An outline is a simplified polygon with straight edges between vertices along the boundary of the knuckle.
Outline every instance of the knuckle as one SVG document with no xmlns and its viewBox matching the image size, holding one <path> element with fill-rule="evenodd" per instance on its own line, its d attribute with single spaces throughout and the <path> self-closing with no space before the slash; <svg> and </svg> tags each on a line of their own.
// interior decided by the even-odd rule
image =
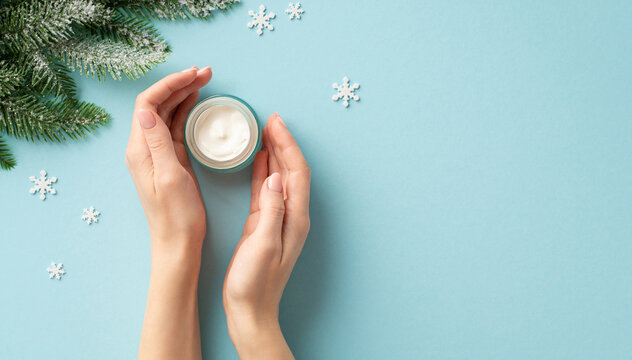
<svg viewBox="0 0 632 360">
<path fill-rule="evenodd" d="M 138 155 L 136 154 L 131 150 L 127 149 L 125 153 L 125 162 L 128 168 L 132 168 L 137 163 L 138 159 Z"/>
<path fill-rule="evenodd" d="M 147 144 L 151 152 L 159 151 L 163 149 L 167 146 L 167 142 L 164 138 L 160 137 L 155 137 L 148 141 Z"/>
<path fill-rule="evenodd" d="M 276 239 L 264 239 L 266 240 L 259 243 L 259 251 L 262 257 L 269 259 L 273 259 L 278 257 L 280 250 L 281 250 L 279 244 L 281 243 Z"/>
<path fill-rule="evenodd" d="M 272 204 L 267 207 L 266 212 L 267 210 L 268 215 L 274 218 L 281 218 L 284 216 L 285 210 L 283 205 L 276 204 Z"/>
<path fill-rule="evenodd" d="M 177 186 L 182 182 L 182 177 L 180 174 L 173 172 L 166 172 L 168 173 L 161 174 L 156 180 L 156 185 L 161 188 L 171 188 Z"/>
<path fill-rule="evenodd" d="M 145 91 L 143 91 L 139 93 L 136 98 L 136 104 L 142 103 L 144 100 L 146 96 L 146 95 Z"/>
<path fill-rule="evenodd" d="M 311 227 L 311 221 L 308 215 L 304 220 L 302 225 L 303 225 L 302 227 L 307 235 Z"/>
<path fill-rule="evenodd" d="M 306 237 L 309 232 L 311 226 L 311 222 L 308 215 L 300 218 L 296 221 L 295 228 L 298 233 Z"/>
<path fill-rule="evenodd" d="M 297 170 L 297 173 L 301 175 L 303 177 L 308 181 L 311 181 L 311 171 L 310 167 L 306 164 L 305 165 Z"/>
</svg>

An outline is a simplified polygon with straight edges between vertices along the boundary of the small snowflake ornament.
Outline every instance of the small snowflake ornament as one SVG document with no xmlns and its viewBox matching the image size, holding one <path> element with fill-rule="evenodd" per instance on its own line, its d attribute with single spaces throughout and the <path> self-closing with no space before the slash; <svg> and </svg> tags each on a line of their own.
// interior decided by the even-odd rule
<svg viewBox="0 0 632 360">
<path fill-rule="evenodd" d="M 39 197 L 41 200 L 45 200 L 47 191 L 52 194 L 56 194 L 56 190 L 52 187 L 52 183 L 56 183 L 57 179 L 56 177 L 48 178 L 46 176 L 47 174 L 45 170 L 40 170 L 40 178 L 35 178 L 34 176 L 30 176 L 29 179 L 30 181 L 35 183 L 35 186 L 28 191 L 32 194 L 34 194 L 39 191 L 40 195 Z"/>
<path fill-rule="evenodd" d="M 299 21 L 301 19 L 301 15 L 305 10 L 301 8 L 300 2 L 295 3 L 294 5 L 291 1 L 289 4 L 289 8 L 284 11 L 288 14 L 289 14 L 289 19 L 292 20 L 295 18 Z"/>
<path fill-rule="evenodd" d="M 265 28 L 272 31 L 274 28 L 270 23 L 271 19 L 275 18 L 276 14 L 270 11 L 267 15 L 265 12 L 265 5 L 260 5 L 258 14 L 251 10 L 250 10 L 248 14 L 253 17 L 253 21 L 252 21 L 247 24 L 248 28 L 258 27 L 256 33 L 261 36 L 263 32 L 263 28 Z"/>
<path fill-rule="evenodd" d="M 63 265 L 62 263 L 57 264 L 57 265 L 53 262 L 52 261 L 51 265 L 52 266 L 46 269 L 49 273 L 49 279 L 57 278 L 55 279 L 60 280 L 61 280 L 62 276 L 66 274 L 66 272 L 62 269 Z"/>
<path fill-rule="evenodd" d="M 359 102 L 360 97 L 353 92 L 358 89 L 360 85 L 356 83 L 349 87 L 349 79 L 345 76 L 343 79 L 343 84 L 339 86 L 336 82 L 331 86 L 339 92 L 337 94 L 333 95 L 332 100 L 337 102 L 339 99 L 343 99 L 343 105 L 348 108 L 349 104 L 349 98 Z"/>
<path fill-rule="evenodd" d="M 82 220 L 86 221 L 88 225 L 89 225 L 94 222 L 94 223 L 98 222 L 98 218 L 97 218 L 100 214 L 100 212 L 95 210 L 96 209 L 92 206 L 88 209 L 84 208 L 83 210 L 83 214 L 81 218 Z"/>
</svg>

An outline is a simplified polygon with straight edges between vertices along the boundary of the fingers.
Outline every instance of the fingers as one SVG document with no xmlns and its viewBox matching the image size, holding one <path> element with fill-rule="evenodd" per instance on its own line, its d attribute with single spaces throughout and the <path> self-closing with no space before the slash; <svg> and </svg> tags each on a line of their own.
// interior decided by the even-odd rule
<svg viewBox="0 0 632 360">
<path fill-rule="evenodd" d="M 209 82 L 212 76 L 211 68 L 209 66 L 197 71 L 194 81 L 183 88 L 171 94 L 166 100 L 159 104 L 157 114 L 166 121 L 167 126 L 171 126 L 172 117 L 177 108 L 183 100 L 184 100 L 192 93 L 198 90 Z"/>
<path fill-rule="evenodd" d="M 171 133 L 174 143 L 184 143 L 184 127 L 186 120 L 186 118 L 193 107 L 197 103 L 199 96 L 199 90 L 195 90 L 186 97 L 180 104 L 177 108 L 175 113 L 170 127 L 171 129 Z"/>
<path fill-rule="evenodd" d="M 281 166 L 290 171 L 301 171 L 309 169 L 307 162 L 302 153 L 295 140 L 278 113 L 274 113 L 268 120 L 268 126 L 267 124 L 269 139 L 271 144 L 274 149 L 276 154 L 280 161 Z"/>
<path fill-rule="evenodd" d="M 284 182 L 286 186 L 287 206 L 289 212 L 303 216 L 308 216 L 309 208 L 309 199 L 311 175 L 310 169 L 301 151 L 292 135 L 287 128 L 279 115 L 275 113 L 269 119 L 266 127 L 270 144 L 274 152 L 276 158 L 285 176 Z"/>
<path fill-rule="evenodd" d="M 155 111 L 160 103 L 166 99 L 175 91 L 177 91 L 186 86 L 195 80 L 197 71 L 192 68 L 178 73 L 172 74 L 164 78 L 141 93 L 137 96 L 135 112 L 133 118 L 128 145 L 126 153 L 126 161 L 130 169 L 144 166 L 144 164 L 151 164 L 151 153 L 146 143 L 144 134 L 137 117 L 137 112 L 141 109 Z"/>
<path fill-rule="evenodd" d="M 171 168 L 179 163 L 175 153 L 171 136 L 169 129 L 163 121 L 152 111 L 141 109 L 136 112 L 136 118 L 142 129 L 151 157 L 155 173 L 160 173 Z"/>
<path fill-rule="evenodd" d="M 266 127 L 268 138 L 268 142 L 282 171 L 286 197 L 285 206 L 285 223 L 283 231 L 283 252 L 282 261 L 293 263 L 299 255 L 305 242 L 310 225 L 309 212 L 310 183 L 311 175 L 309 167 L 301 151 L 293 137 L 278 114 L 274 113 L 268 120 Z"/>
<path fill-rule="evenodd" d="M 197 90 L 192 93 L 178 106 L 174 115 L 170 129 L 171 135 L 173 140 L 173 144 L 176 155 L 181 165 L 191 174 L 192 178 L 196 178 L 192 169 L 187 151 L 184 142 L 184 127 L 187 115 L 196 103 L 199 97 L 199 90 Z"/>
<path fill-rule="evenodd" d="M 172 74 L 159 81 L 138 95 L 137 100 L 137 106 L 145 109 L 156 111 L 158 106 L 166 100 L 175 92 L 185 87 L 190 84 L 196 79 L 197 71 L 194 67 L 181 72 Z"/>
<path fill-rule="evenodd" d="M 274 173 L 266 179 L 262 185 L 260 191 L 259 204 L 260 210 L 259 217 L 259 221 L 255 232 L 258 238 L 264 241 L 272 241 L 281 240 L 282 229 L 285 210 L 281 177 L 280 173 Z"/>
<path fill-rule="evenodd" d="M 264 149 L 259 151 L 255 158 L 253 166 L 252 174 L 251 191 L 250 210 L 250 214 L 257 212 L 260 208 L 259 203 L 259 199 L 262 185 L 268 175 L 268 152 Z"/>
<path fill-rule="evenodd" d="M 269 134 L 268 125 L 262 131 L 263 142 L 263 146 L 268 152 L 268 167 L 269 173 L 280 172 L 281 170 L 275 155 L 274 150 L 270 141 Z"/>
</svg>

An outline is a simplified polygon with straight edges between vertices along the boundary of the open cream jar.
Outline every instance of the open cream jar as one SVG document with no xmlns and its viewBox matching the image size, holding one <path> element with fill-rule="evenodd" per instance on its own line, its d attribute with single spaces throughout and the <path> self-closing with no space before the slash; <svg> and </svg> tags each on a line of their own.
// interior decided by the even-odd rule
<svg viewBox="0 0 632 360">
<path fill-rule="evenodd" d="M 201 164 L 215 171 L 226 172 L 236 171 L 250 164 L 253 160 L 256 153 L 261 148 L 261 130 L 255 113 L 247 103 L 236 97 L 228 95 L 213 95 L 199 102 L 191 111 L 186 119 L 185 130 L 185 142 L 188 149 L 195 159 Z"/>
</svg>

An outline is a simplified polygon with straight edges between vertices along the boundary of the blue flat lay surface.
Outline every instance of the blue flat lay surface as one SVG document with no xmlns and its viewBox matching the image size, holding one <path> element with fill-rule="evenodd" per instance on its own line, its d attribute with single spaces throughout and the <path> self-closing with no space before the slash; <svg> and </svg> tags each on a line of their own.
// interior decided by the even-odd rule
<svg viewBox="0 0 632 360">
<path fill-rule="evenodd" d="M 149 236 L 144 214 L 123 160 L 136 94 L 167 74 L 196 65 L 211 65 L 215 75 L 201 96 L 224 92 L 247 100 L 263 121 L 277 110 L 294 134 L 312 168 L 312 229 L 281 303 L 281 325 L 298 359 L 629 359 L 632 353 L 632 53 L 632 2 L 628 1 L 342 1 L 303 1 L 303 20 L 289 21 L 286 0 L 263 3 L 277 14 L 273 30 L 259 36 L 246 26 L 260 2 L 247 1 L 210 22 L 164 23 L 158 25 L 174 51 L 167 61 L 138 81 L 98 81 L 79 77 L 80 97 L 106 107 L 114 117 L 110 125 L 83 140 L 61 144 L 9 142 L 20 163 L 12 172 L 0 172 L 0 251 L 2 279 L 0 294 L 0 359 L 135 359 L 143 319 L 149 275 Z M 221 301 L 222 280 L 248 211 L 250 168 L 234 174 L 219 174 L 195 167 L 208 213 L 208 233 L 204 247 L 199 293 L 203 352 L 207 359 L 233 359 L 237 357 L 227 333 Z M 57 178 L 57 193 L 42 201 L 30 194 L 28 177 L 43 169 Z M 332 100 L 332 84 L 345 76 L 362 85 L 348 108 Z M 90 226 L 81 221 L 82 208 L 91 206 L 102 212 L 98 223 Z M 50 261 L 63 263 L 67 274 L 61 281 L 47 279 Z"/>
</svg>

